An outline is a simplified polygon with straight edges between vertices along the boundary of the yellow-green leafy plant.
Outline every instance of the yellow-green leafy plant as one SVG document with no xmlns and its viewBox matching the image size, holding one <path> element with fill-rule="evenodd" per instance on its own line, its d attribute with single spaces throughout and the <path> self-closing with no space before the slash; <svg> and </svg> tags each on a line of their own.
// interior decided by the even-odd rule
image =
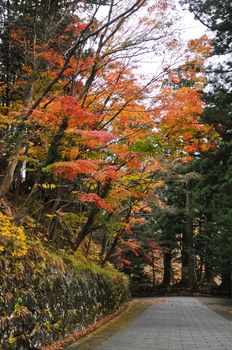
<svg viewBox="0 0 232 350">
<path fill-rule="evenodd" d="M 8 254 L 6 255 L 11 256 L 20 257 L 26 255 L 27 251 L 27 247 L 26 236 L 24 228 L 20 226 L 16 226 L 13 221 L 13 218 L 10 217 L 2 214 L 0 214 L 0 252 L 3 253 Z"/>
</svg>

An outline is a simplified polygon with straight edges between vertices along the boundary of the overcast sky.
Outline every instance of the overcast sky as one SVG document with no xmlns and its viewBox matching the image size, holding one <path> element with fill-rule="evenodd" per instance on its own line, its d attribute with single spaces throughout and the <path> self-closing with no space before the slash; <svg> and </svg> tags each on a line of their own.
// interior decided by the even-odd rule
<svg viewBox="0 0 232 350">
<path fill-rule="evenodd" d="M 194 15 L 188 11 L 186 9 L 185 11 L 179 6 L 181 5 L 176 5 L 178 6 L 178 10 L 180 14 L 183 19 L 183 28 L 181 22 L 179 27 L 183 29 L 182 34 L 184 39 L 188 40 L 197 38 L 205 34 L 206 30 L 206 27 L 204 26 L 198 21 L 194 19 Z"/>
<path fill-rule="evenodd" d="M 179 19 L 176 23 L 176 29 L 180 31 L 180 36 L 183 41 L 187 43 L 189 40 L 198 38 L 205 34 L 206 34 L 206 27 L 204 26 L 198 21 L 194 19 L 194 15 L 187 10 L 183 10 L 183 8 L 178 4 L 178 0 L 177 0 L 177 11 L 175 10 L 179 15 Z M 156 69 L 158 75 L 162 70 L 161 66 L 163 65 L 162 59 L 164 57 L 150 54 L 145 57 L 143 61 L 141 60 L 138 65 L 138 71 L 137 69 L 138 74 L 143 74 L 149 79 L 154 73 Z M 170 63 L 175 61 L 180 64 L 181 59 L 181 51 L 180 53 L 180 57 L 176 59 L 176 57 L 167 56 L 165 59 L 166 62 Z"/>
</svg>

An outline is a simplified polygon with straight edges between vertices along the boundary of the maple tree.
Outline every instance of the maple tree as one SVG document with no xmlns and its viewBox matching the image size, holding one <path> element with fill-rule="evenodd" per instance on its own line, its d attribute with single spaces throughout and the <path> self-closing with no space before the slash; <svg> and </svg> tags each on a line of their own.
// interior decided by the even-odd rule
<svg viewBox="0 0 232 350">
<path fill-rule="evenodd" d="M 26 114 L 24 123 L 26 130 L 32 132 L 24 144 L 18 147 L 18 156 L 14 156 L 14 166 L 17 165 L 19 157 L 25 158 L 37 174 L 37 180 L 45 177 L 40 164 L 42 163 L 47 172 L 51 171 L 74 184 L 79 176 L 76 188 L 82 187 L 82 191 L 72 190 L 74 202 L 92 203 L 92 208 L 87 216 L 87 220 L 78 234 L 78 240 L 74 246 L 78 247 L 84 238 L 91 233 L 93 222 L 101 209 L 112 211 L 113 197 L 105 199 L 114 187 L 113 182 L 120 178 L 120 168 L 125 176 L 127 166 L 136 171 L 142 166 L 143 156 L 129 149 L 136 141 L 148 135 L 153 124 L 151 118 L 141 102 L 147 87 L 138 87 L 132 73 L 125 63 L 117 62 L 111 52 L 118 53 L 125 49 L 133 48 L 134 43 L 117 47 L 113 41 L 113 47 L 105 46 L 109 38 L 112 44 L 112 32 L 108 33 L 108 27 L 106 26 L 98 43 L 98 49 L 82 61 L 79 56 L 78 69 L 68 69 L 63 71 L 64 78 L 61 82 L 61 90 L 52 90 L 45 98 L 46 87 Z M 57 77 L 66 63 L 52 50 L 46 50 L 39 54 L 50 68 L 44 75 L 52 74 Z M 55 200 L 52 210 L 50 221 L 54 222 L 55 211 L 58 211 L 61 222 L 59 205 L 63 206 L 60 186 L 55 184 L 53 190 L 52 197 L 55 191 L 59 192 L 59 199 Z M 67 40 L 67 33 L 73 31 L 76 36 L 81 29 L 85 31 L 86 25 L 76 22 L 66 27 L 63 41 Z M 6 171 L 6 177 L 2 184 L 5 190 L 9 187 L 11 180 Z M 62 85 L 70 95 L 70 84 L 73 92 L 70 96 L 62 95 Z M 76 57 L 68 62 L 74 66 L 78 64 Z M 139 198 L 139 192 L 133 194 L 128 190 L 127 197 L 134 195 Z M 13 115 L 20 117 L 20 112 L 15 111 Z M 69 74 L 73 76 L 70 81 L 66 82 Z M 26 148 L 27 155 L 20 154 Z M 83 82 L 85 75 L 89 74 L 88 78 Z M 39 170 L 35 164 L 39 162 Z M 32 186 L 38 186 L 39 181 Z M 122 24 L 120 21 L 117 31 Z M 12 173 L 11 162 L 9 167 Z M 68 194 L 64 193 L 65 199 Z M 35 111 L 35 106 L 39 107 Z M 50 231 L 49 236 L 53 236 Z M 111 143 L 110 147 L 106 146 Z"/>
<path fill-rule="evenodd" d="M 25 87 L 20 91 L 24 91 L 22 116 L 19 120 L 15 149 L 7 167 L 5 178 L 1 187 L 1 192 L 3 196 L 9 189 L 13 180 L 13 175 L 19 160 L 19 156 L 20 152 L 23 148 L 22 134 L 25 129 L 24 125 L 32 113 L 41 103 L 44 97 L 53 92 L 58 88 L 60 91 L 59 82 L 65 74 L 68 78 L 69 74 L 73 73 L 73 64 L 75 67 L 75 75 L 79 76 L 79 61 L 84 53 L 89 51 L 91 56 L 91 43 L 93 38 L 97 38 L 98 34 L 102 33 L 98 48 L 95 54 L 95 59 L 85 60 L 85 66 L 80 65 L 81 73 L 86 75 L 86 69 L 91 71 L 90 75 L 79 92 L 80 96 L 84 94 L 88 89 L 96 74 L 97 58 L 100 53 L 103 38 L 107 35 L 107 28 L 119 22 L 118 26 L 120 27 L 123 18 L 127 19 L 127 16 L 140 8 L 144 4 L 139 0 L 120 13 L 112 18 L 111 10 L 105 23 L 96 22 L 95 15 L 99 9 L 100 5 L 95 7 L 91 6 L 92 10 L 86 23 L 82 21 L 72 13 L 75 1 L 71 3 L 71 12 L 63 17 L 58 8 L 58 16 L 61 16 L 62 23 L 54 14 L 54 9 L 42 5 L 39 9 L 43 15 L 40 18 L 40 13 L 32 7 L 29 9 L 34 12 L 29 28 L 27 32 L 23 31 L 17 26 L 17 21 L 14 29 L 10 22 L 10 11 L 15 8 L 10 2 L 6 4 L 7 8 L 8 21 L 8 25 L 4 27 L 7 37 L 6 44 L 12 41 L 17 47 L 24 46 L 24 36 L 29 43 L 25 48 L 24 58 L 26 62 L 26 76 L 23 84 Z M 26 16 L 24 4 L 20 4 L 22 7 L 24 17 L 18 20 L 26 20 Z M 67 19 L 73 23 L 73 31 L 69 24 L 66 28 L 65 23 Z M 33 25 L 33 20 L 38 26 L 38 31 L 40 35 L 38 37 L 37 30 Z M 54 25 L 57 30 L 48 31 Z M 79 56 L 76 57 L 76 51 L 80 48 Z M 54 44 L 58 42 L 59 44 L 58 51 Z M 6 82 L 6 91 L 9 90 L 9 84 Z M 67 6 L 64 1 L 64 12 Z M 7 101 L 3 103 L 9 104 L 11 102 Z M 59 26 L 55 25 L 58 20 Z M 72 35 L 69 38 L 70 30 Z M 83 47 L 85 43 L 88 47 Z M 37 79 L 39 75 L 41 79 Z M 70 3 L 68 7 L 70 10 Z"/>
</svg>

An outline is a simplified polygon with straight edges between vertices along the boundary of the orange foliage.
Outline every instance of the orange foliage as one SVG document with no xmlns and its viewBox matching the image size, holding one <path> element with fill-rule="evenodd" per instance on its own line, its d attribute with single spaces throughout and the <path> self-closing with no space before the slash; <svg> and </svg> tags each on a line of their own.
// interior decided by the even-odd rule
<svg viewBox="0 0 232 350">
<path fill-rule="evenodd" d="M 169 145 L 171 150 L 175 152 L 177 158 L 185 160 L 191 160 L 195 152 L 199 152 L 200 153 L 208 148 L 212 147 L 212 143 L 208 141 L 216 135 L 212 127 L 202 123 L 200 119 L 200 114 L 202 114 L 204 106 L 201 95 L 199 92 L 192 88 L 183 87 L 178 90 L 173 90 L 170 88 L 163 89 L 161 96 L 161 101 L 160 105 L 157 109 L 156 112 L 159 117 L 160 121 L 157 123 L 162 135 L 164 142 Z"/>
<path fill-rule="evenodd" d="M 82 193 L 84 194 L 80 194 L 79 199 L 83 202 L 93 203 L 97 205 L 100 209 L 103 209 L 107 211 L 111 211 L 109 206 L 105 203 L 104 199 L 100 198 L 96 193 Z"/>
<path fill-rule="evenodd" d="M 49 104 L 43 109 L 33 111 L 32 115 L 30 116 L 30 120 L 37 123 L 42 126 L 48 126 L 50 127 L 61 123 L 64 119 L 68 119 L 68 123 L 67 132 L 74 132 L 79 129 L 83 127 L 92 127 L 96 123 L 98 116 L 81 108 L 75 96 L 56 96 L 51 103 L 50 101 L 44 100 L 44 105 Z"/>
<path fill-rule="evenodd" d="M 76 135 L 81 137 L 80 141 L 85 145 L 91 148 L 102 147 L 107 145 L 114 137 L 114 135 L 110 133 L 105 131 L 91 130 L 87 130 L 75 129 L 77 130 L 73 130 L 73 131 Z M 71 132 L 71 128 L 66 131 Z"/>
<path fill-rule="evenodd" d="M 94 160 L 86 160 L 80 159 L 80 160 L 64 162 L 59 162 L 55 163 L 56 172 L 58 175 L 62 175 L 65 179 L 73 180 L 77 175 L 81 174 L 94 175 L 96 172 L 100 161 Z"/>
</svg>

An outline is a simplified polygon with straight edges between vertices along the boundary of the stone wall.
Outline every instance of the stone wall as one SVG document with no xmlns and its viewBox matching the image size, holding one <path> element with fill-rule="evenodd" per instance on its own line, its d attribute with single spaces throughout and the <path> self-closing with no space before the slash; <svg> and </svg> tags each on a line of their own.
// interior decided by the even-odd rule
<svg viewBox="0 0 232 350">
<path fill-rule="evenodd" d="M 42 269 L 30 263 L 30 267 L 25 268 L 25 265 L 21 261 L 18 267 L 14 265 L 14 268 L 0 261 L 1 266 L 0 281 L 0 350 L 9 350 L 40 349 L 42 345 L 48 344 L 73 332 L 78 331 L 118 308 L 121 304 L 129 298 L 128 284 L 126 278 L 122 275 L 112 270 L 112 272 L 103 270 L 92 271 L 87 268 L 75 269 L 66 267 L 61 269 L 53 267 Z"/>
</svg>

